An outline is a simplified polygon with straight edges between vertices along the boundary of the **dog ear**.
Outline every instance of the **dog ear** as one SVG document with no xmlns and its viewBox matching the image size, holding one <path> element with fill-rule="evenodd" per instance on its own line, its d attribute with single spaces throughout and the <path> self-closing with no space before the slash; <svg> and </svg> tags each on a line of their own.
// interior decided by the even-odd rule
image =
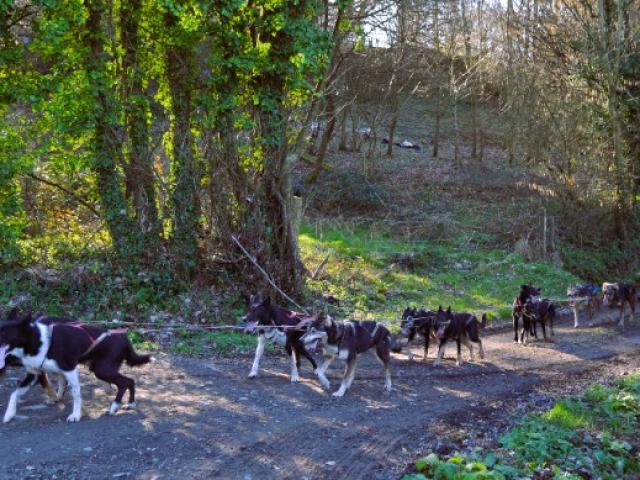
<svg viewBox="0 0 640 480">
<path fill-rule="evenodd" d="M 29 310 L 21 320 L 20 318 L 20 325 L 21 327 L 25 327 L 29 326 L 32 322 L 32 312 L 30 311 Z"/>
<path fill-rule="evenodd" d="M 250 297 L 249 303 L 250 307 L 255 307 L 259 306 L 262 302 L 262 297 L 260 293 L 255 293 L 257 294 L 252 294 Z"/>
<path fill-rule="evenodd" d="M 438 310 L 440 312 L 442 312 L 443 311 L 442 306 L 443 305 L 439 305 Z"/>
<path fill-rule="evenodd" d="M 8 321 L 17 320 L 18 318 L 18 309 L 16 306 L 9 311 L 7 315 L 7 319 Z"/>
<path fill-rule="evenodd" d="M 448 306 L 447 311 L 448 314 L 451 314 L 452 310 L 451 311 L 451 306 Z"/>
</svg>

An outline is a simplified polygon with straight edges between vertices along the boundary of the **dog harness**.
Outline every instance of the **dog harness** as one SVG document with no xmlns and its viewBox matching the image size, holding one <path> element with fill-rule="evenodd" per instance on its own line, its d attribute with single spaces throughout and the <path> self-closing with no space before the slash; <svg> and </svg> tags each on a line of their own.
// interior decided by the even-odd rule
<svg viewBox="0 0 640 480">
<path fill-rule="evenodd" d="M 48 327 L 52 333 L 54 327 L 59 326 L 67 326 L 79 329 L 83 331 L 89 339 L 91 343 L 87 350 L 79 357 L 81 358 L 86 357 L 90 353 L 105 339 L 113 334 L 126 334 L 129 330 L 125 328 L 107 330 L 107 331 L 102 333 L 96 338 L 89 332 L 84 328 L 86 326 L 81 322 L 77 322 L 63 323 L 57 322 L 59 323 L 53 323 Z"/>
</svg>

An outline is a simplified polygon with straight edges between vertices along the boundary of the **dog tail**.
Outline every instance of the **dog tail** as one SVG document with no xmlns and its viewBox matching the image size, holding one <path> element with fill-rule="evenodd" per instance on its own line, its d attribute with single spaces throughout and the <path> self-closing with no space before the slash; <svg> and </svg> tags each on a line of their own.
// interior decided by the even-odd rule
<svg viewBox="0 0 640 480">
<path fill-rule="evenodd" d="M 395 336 L 391 335 L 389 337 L 390 350 L 395 353 L 400 353 L 402 350 L 402 344 Z"/>
<path fill-rule="evenodd" d="M 132 344 L 128 343 L 125 359 L 127 365 L 132 366 L 138 366 L 146 364 L 150 362 L 152 357 L 149 355 L 141 355 L 136 352 L 135 351 Z"/>
</svg>

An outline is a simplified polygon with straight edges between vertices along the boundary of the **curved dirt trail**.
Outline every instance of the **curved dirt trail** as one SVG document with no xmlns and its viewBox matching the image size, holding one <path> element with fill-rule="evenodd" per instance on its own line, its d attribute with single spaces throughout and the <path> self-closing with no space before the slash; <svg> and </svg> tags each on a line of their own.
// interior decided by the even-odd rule
<svg viewBox="0 0 640 480">
<path fill-rule="evenodd" d="M 321 389 L 311 373 L 308 363 L 303 363 L 301 384 L 293 385 L 288 382 L 289 361 L 281 354 L 265 354 L 259 378 L 246 379 L 252 358 L 200 360 L 161 356 L 158 363 L 136 369 L 122 369 L 137 379 L 139 411 L 123 412 L 112 418 L 104 414 L 114 393 L 82 370 L 85 416 L 80 424 L 65 424 L 67 406 L 44 406 L 42 390 L 36 387 L 26 396 L 13 423 L 0 425 L 0 479 L 102 479 L 125 478 L 148 479 L 321 479 L 328 478 L 371 479 L 395 479 L 430 436 L 429 426 L 446 417 L 464 417 L 469 410 L 481 410 L 483 404 L 521 395 L 548 381 L 570 382 L 572 378 L 616 363 L 637 369 L 636 354 L 640 349 L 640 323 L 636 320 L 623 332 L 608 326 L 573 330 L 566 321 L 556 329 L 556 341 L 551 344 L 538 343 L 525 347 L 512 344 L 512 332 L 506 331 L 485 335 L 485 362 L 454 366 L 455 345 L 447 346 L 446 361 L 439 369 L 431 366 L 436 347 L 432 347 L 429 363 L 408 362 L 404 354 L 395 355 L 392 365 L 394 392 L 384 394 L 382 369 L 370 353 L 362 357 L 353 386 L 343 399 L 335 399 Z M 9 395 L 22 371 L 13 369 L 0 383 L 0 408 L 4 410 Z M 328 375 L 335 389 L 339 383 L 343 365 L 336 361 Z M 416 344 L 414 352 L 421 356 L 421 348 Z M 468 352 L 463 349 L 463 360 L 468 361 Z"/>
</svg>

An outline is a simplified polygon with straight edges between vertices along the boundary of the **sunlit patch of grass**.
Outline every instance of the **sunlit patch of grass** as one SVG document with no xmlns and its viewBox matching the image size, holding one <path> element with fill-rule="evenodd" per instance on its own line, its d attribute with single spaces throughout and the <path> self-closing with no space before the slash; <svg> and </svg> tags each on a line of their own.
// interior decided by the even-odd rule
<svg viewBox="0 0 640 480">
<path fill-rule="evenodd" d="M 573 429 L 581 427 L 585 427 L 587 423 L 580 407 L 575 402 L 567 401 L 563 401 L 555 404 L 553 408 L 542 416 L 558 426 L 568 429 Z"/>
<path fill-rule="evenodd" d="M 408 305 L 437 309 L 441 305 L 459 311 L 465 311 L 479 315 L 486 312 L 493 318 L 505 318 L 510 316 L 512 302 L 521 284 L 530 282 L 543 287 L 543 295 L 558 299 L 564 298 L 567 284 L 578 281 L 576 277 L 551 264 L 541 263 L 528 263 L 518 254 L 500 250 L 467 250 L 463 244 L 450 243 L 409 242 L 396 239 L 379 229 L 375 235 L 362 228 L 333 228 L 325 224 L 319 227 L 303 227 L 299 243 L 303 260 L 311 271 L 329 256 L 324 272 L 306 283 L 309 289 L 340 298 L 341 312 L 357 318 L 381 320 L 397 320 L 402 310 Z"/>
</svg>

